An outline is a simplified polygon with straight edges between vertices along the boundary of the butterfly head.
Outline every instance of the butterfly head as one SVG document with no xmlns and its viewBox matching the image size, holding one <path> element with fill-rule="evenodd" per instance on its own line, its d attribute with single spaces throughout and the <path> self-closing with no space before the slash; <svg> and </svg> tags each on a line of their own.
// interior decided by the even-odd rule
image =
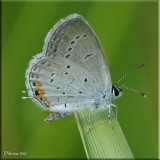
<svg viewBox="0 0 160 160">
<path fill-rule="evenodd" d="M 121 96 L 123 92 L 123 90 L 115 85 L 113 85 L 112 88 L 112 94 L 113 94 L 115 98 L 117 98 Z"/>
<path fill-rule="evenodd" d="M 141 65 L 140 65 L 137 67 L 136 67 L 124 75 L 116 84 L 117 85 L 113 85 L 112 88 L 112 93 L 116 99 L 117 98 L 120 97 L 122 94 L 122 89 L 128 89 L 132 91 L 136 92 L 145 97 L 147 97 L 145 93 L 139 91 L 128 87 L 125 87 L 123 84 L 122 87 L 118 87 L 117 84 L 121 81 L 128 75 L 137 69 L 142 67 L 146 65 L 143 64 Z"/>
</svg>

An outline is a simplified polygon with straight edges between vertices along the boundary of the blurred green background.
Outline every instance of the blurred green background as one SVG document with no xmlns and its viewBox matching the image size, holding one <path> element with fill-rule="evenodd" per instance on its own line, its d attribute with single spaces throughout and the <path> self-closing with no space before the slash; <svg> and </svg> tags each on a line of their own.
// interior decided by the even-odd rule
<svg viewBox="0 0 160 160">
<path fill-rule="evenodd" d="M 3 156 L 3 158 L 86 158 L 85 152 L 81 140 L 75 119 L 73 115 L 49 124 L 42 121 L 47 117 L 49 113 L 36 106 L 36 104 L 29 99 L 25 100 L 20 99 L 24 95 L 20 92 L 25 89 L 25 72 L 32 57 L 41 51 L 44 44 L 44 39 L 50 29 L 61 19 L 73 13 L 81 14 L 89 23 L 96 33 L 104 49 L 111 67 L 113 83 L 116 83 L 124 74 L 140 64 L 145 63 L 146 67 L 140 69 L 129 76 L 121 83 L 129 87 L 145 92 L 148 96 L 145 100 L 142 96 L 125 89 L 122 97 L 115 102 L 119 108 L 119 122 L 126 138 L 135 158 L 158 158 L 158 2 L 44 2 L 2 2 L 2 151 L 9 151 L 13 153 L 26 152 L 26 156 Z"/>
</svg>

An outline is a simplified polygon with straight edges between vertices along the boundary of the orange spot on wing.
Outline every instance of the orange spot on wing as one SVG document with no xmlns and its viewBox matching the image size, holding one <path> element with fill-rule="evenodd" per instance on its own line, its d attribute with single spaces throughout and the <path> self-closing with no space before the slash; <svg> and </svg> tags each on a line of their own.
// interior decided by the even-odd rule
<svg viewBox="0 0 160 160">
<path fill-rule="evenodd" d="M 35 96 L 35 98 L 40 98 L 44 97 L 45 92 L 43 91 L 45 90 L 40 89 L 36 89 L 40 92 L 39 95 Z"/>
<path fill-rule="evenodd" d="M 41 84 L 38 80 L 36 83 L 37 83 L 37 86 L 34 88 L 39 91 L 39 95 L 35 96 L 35 98 L 43 98 L 44 101 L 47 101 L 47 99 L 48 98 L 44 97 L 45 93 L 44 90 L 40 89 L 42 85 L 42 82 Z M 51 103 L 51 102 L 47 102 L 49 106 Z"/>
<path fill-rule="evenodd" d="M 37 86 L 34 88 L 39 91 L 39 95 L 35 96 L 35 98 L 43 98 L 41 97 L 45 98 L 47 97 L 44 97 L 45 92 L 43 91 L 45 90 L 40 89 L 42 85 L 42 82 L 41 84 L 38 80 L 36 83 L 37 83 Z"/>
<path fill-rule="evenodd" d="M 40 89 L 42 85 L 42 82 L 41 84 L 38 80 L 37 83 L 37 87 L 36 85 L 35 89 Z"/>
</svg>

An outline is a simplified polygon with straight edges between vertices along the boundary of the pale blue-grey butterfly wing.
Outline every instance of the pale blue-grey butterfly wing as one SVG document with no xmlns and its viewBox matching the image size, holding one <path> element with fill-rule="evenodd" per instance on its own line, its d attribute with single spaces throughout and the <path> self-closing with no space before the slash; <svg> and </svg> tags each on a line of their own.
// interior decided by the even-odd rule
<svg viewBox="0 0 160 160">
<path fill-rule="evenodd" d="M 43 106 L 54 109 L 59 112 L 63 112 L 68 109 L 69 112 L 73 111 L 78 110 L 78 107 L 83 108 L 88 106 L 93 103 L 93 99 L 97 92 L 105 90 L 111 91 L 112 84 L 111 80 L 111 76 L 109 66 L 103 50 L 99 42 L 97 37 L 87 22 L 79 15 L 74 14 L 59 22 L 53 27 L 46 37 L 45 42 L 43 53 L 37 56 L 32 61 L 27 73 L 27 77 L 29 75 L 29 80 L 27 83 L 31 91 L 30 95 L 37 96 L 36 100 L 38 100 Z"/>
<path fill-rule="evenodd" d="M 62 20 L 55 25 L 50 31 L 47 36 L 45 41 L 44 50 L 43 54 L 48 56 L 52 55 L 53 56 L 57 56 L 62 57 L 69 61 L 73 61 L 76 65 L 83 67 L 93 74 L 92 73 L 93 71 L 94 75 L 92 76 L 99 78 L 101 82 L 103 82 L 104 85 L 111 86 L 111 78 L 109 65 L 104 53 L 104 52 L 96 35 L 84 18 L 79 15 L 75 14 L 68 16 L 66 19 Z"/>
</svg>

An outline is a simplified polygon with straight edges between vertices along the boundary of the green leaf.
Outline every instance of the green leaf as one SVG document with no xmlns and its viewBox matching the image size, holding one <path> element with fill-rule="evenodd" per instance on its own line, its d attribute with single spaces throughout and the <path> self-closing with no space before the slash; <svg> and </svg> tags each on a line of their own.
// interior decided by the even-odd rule
<svg viewBox="0 0 160 160">
<path fill-rule="evenodd" d="M 85 110 L 75 113 L 75 115 L 80 133 L 85 150 L 88 159 L 89 158 L 134 158 L 132 153 L 126 140 L 122 130 L 112 110 L 111 117 L 112 129 L 109 123 L 108 116 L 108 110 L 101 109 L 97 110 L 91 113 L 91 127 L 89 132 L 87 133 L 88 128 L 89 124 L 89 110 Z"/>
</svg>

